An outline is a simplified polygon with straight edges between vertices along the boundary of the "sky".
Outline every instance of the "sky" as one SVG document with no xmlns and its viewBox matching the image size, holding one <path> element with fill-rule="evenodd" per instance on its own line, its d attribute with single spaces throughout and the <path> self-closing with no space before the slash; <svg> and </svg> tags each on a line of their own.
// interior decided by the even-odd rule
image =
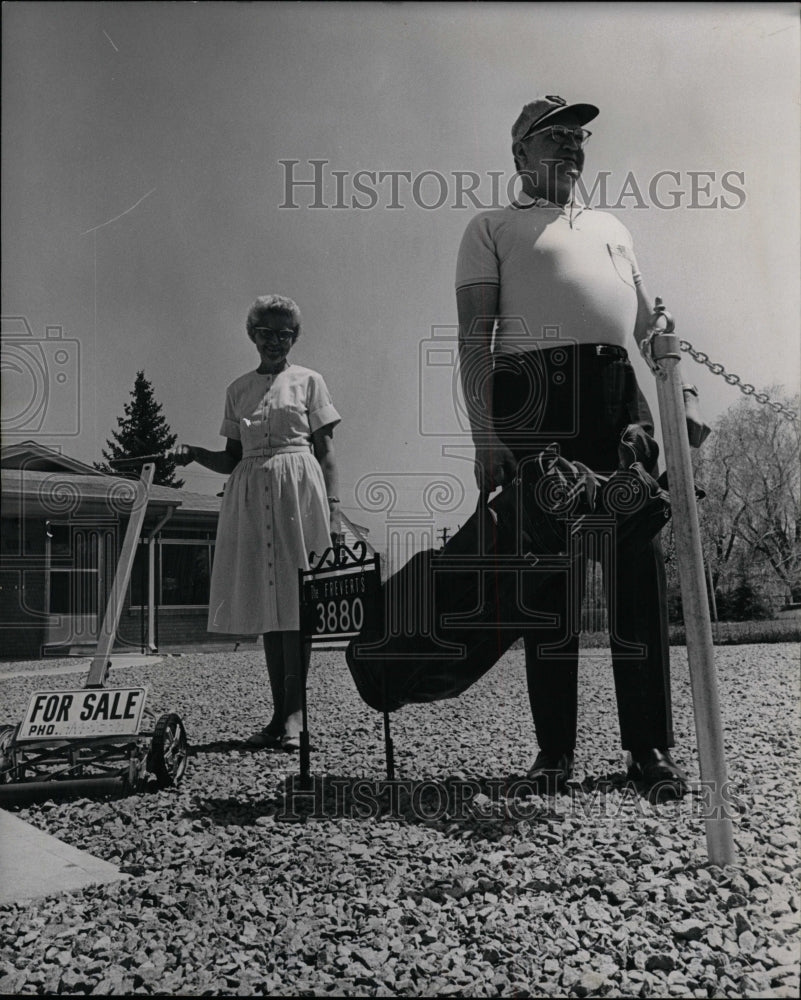
<svg viewBox="0 0 801 1000">
<path fill-rule="evenodd" d="M 323 373 L 343 420 L 335 432 L 343 508 L 379 544 L 391 525 L 436 532 L 462 524 L 476 500 L 469 441 L 453 403 L 454 371 L 444 361 L 455 351 L 454 269 L 460 237 L 478 208 L 463 191 L 473 183 L 479 207 L 505 197 L 513 172 L 509 131 L 523 104 L 542 93 L 598 104 L 583 182 L 623 223 L 629 228 L 649 292 L 663 297 L 681 337 L 759 389 L 778 384 L 795 393 L 799 385 L 799 21 L 797 4 L 73 3 L 4 4 L 2 194 L 3 444 L 33 438 L 86 462 L 97 461 L 142 368 L 179 440 L 219 449 L 225 387 L 259 362 L 243 326 L 253 298 L 272 291 L 295 298 L 303 313 L 303 332 L 289 359 Z M 703 414 L 710 423 L 741 397 L 736 389 L 685 357 L 681 376 L 699 387 Z M 182 472 L 188 489 L 216 494 L 225 480 L 195 465 Z M 654 379 L 636 355 L 634 364 L 646 395 L 656 410 Z"/>
</svg>

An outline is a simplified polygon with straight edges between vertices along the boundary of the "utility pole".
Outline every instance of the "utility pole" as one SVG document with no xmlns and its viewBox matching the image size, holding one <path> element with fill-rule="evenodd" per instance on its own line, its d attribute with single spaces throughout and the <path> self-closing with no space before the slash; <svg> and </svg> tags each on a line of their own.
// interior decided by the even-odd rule
<svg viewBox="0 0 801 1000">
<path fill-rule="evenodd" d="M 441 530 L 442 542 L 443 548 L 448 541 L 449 528 L 444 526 Z"/>
</svg>

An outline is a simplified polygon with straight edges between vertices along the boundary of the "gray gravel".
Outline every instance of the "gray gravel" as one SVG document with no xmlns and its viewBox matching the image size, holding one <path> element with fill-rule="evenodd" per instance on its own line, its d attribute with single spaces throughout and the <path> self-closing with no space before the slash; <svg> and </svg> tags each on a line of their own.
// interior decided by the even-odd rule
<svg viewBox="0 0 801 1000">
<path fill-rule="evenodd" d="M 264 665 L 258 652 L 192 654 L 112 673 L 111 685 L 147 683 L 151 712 L 177 711 L 185 722 L 194 753 L 180 788 L 106 801 L 44 803 L 18 810 L 21 818 L 130 872 L 127 882 L 0 908 L 0 993 L 69 994 L 434 996 L 791 997 L 799 987 L 798 801 L 799 775 L 799 649 L 789 644 L 717 648 L 738 864 L 722 869 L 707 864 L 700 796 L 661 806 L 647 804 L 624 781 L 608 650 L 582 653 L 580 738 L 576 779 L 569 792 L 552 799 L 524 796 L 518 783 L 536 754 L 520 650 L 514 650 L 458 701 L 406 708 L 392 718 L 399 783 L 390 793 L 381 783 L 384 771 L 381 717 L 360 703 L 340 653 L 315 653 L 309 687 L 316 801 L 288 802 L 286 781 L 298 768 L 297 755 L 244 751 L 238 742 L 270 716 Z M 698 781 L 686 652 L 672 648 L 677 757 Z M 79 686 L 82 677 L 29 675 L 0 680 L 1 722 L 18 722 L 33 689 Z M 26 664 L 3 664 L 3 671 L 27 670 Z"/>
</svg>

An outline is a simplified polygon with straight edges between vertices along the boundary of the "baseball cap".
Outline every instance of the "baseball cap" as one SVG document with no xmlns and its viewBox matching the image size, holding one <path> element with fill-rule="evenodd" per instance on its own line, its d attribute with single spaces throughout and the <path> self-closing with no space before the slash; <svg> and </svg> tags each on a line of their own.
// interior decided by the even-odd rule
<svg viewBox="0 0 801 1000">
<path fill-rule="evenodd" d="M 543 97 L 539 97 L 524 106 L 519 116 L 512 127 L 512 136 L 513 142 L 519 141 L 536 125 L 557 124 L 560 119 L 569 117 L 577 121 L 577 125 L 583 125 L 594 119 L 599 114 L 599 110 L 596 106 L 589 104 L 568 104 L 566 100 L 559 96 L 548 95 Z"/>
</svg>

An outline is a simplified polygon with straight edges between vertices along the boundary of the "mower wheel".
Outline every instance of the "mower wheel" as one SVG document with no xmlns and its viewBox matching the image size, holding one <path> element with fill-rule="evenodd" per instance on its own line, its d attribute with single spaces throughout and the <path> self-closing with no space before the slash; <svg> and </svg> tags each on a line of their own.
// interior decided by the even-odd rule
<svg viewBox="0 0 801 1000">
<path fill-rule="evenodd" d="M 0 725 L 0 784 L 11 781 L 11 772 L 13 764 L 12 750 L 19 727 L 18 725 Z"/>
<path fill-rule="evenodd" d="M 148 770 L 154 774 L 160 788 L 167 788 L 178 784 L 185 772 L 188 754 L 188 746 L 185 728 L 179 716 L 173 713 L 166 713 L 159 718 L 154 729 L 147 764 Z"/>
</svg>

